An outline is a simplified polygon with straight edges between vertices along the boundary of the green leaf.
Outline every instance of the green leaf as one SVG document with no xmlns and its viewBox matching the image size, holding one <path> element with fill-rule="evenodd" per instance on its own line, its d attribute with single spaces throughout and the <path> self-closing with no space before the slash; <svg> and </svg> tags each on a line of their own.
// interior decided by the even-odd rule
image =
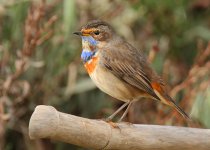
<svg viewBox="0 0 210 150">
<path fill-rule="evenodd" d="M 205 126 L 208 128 L 210 128 L 210 116 L 209 118 L 210 114 L 210 85 L 206 90 L 206 91 L 199 92 L 196 97 L 191 113 L 191 116 L 199 121 Z"/>
<path fill-rule="evenodd" d="M 70 32 L 73 28 L 75 24 L 75 0 L 64 0 L 63 5 L 63 24 L 65 37 L 69 37 L 67 36 L 71 33 Z"/>
<path fill-rule="evenodd" d="M 190 42 L 191 41 L 196 38 L 199 37 L 206 40 L 210 40 L 210 31 L 208 27 L 202 26 L 199 26 L 192 28 L 185 32 L 185 35 L 184 33 L 186 40 L 187 38 Z"/>
</svg>

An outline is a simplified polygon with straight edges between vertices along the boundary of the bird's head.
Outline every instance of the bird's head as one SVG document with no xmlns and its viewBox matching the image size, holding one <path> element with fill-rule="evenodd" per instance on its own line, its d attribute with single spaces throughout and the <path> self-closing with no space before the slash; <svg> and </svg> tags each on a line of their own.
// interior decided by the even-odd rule
<svg viewBox="0 0 210 150">
<path fill-rule="evenodd" d="M 76 32 L 73 33 L 82 37 L 82 43 L 83 49 L 89 49 L 93 50 L 93 49 L 101 47 L 111 39 L 114 32 L 111 26 L 105 22 L 100 20 L 93 20 L 82 27 L 80 31 Z"/>
</svg>

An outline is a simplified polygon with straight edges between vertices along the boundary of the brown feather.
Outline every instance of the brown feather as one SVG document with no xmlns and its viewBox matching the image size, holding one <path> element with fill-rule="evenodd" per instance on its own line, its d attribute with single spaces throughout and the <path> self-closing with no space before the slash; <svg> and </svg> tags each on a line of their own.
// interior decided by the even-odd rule
<svg viewBox="0 0 210 150">
<path fill-rule="evenodd" d="M 161 84 L 163 84 L 159 77 L 155 74 L 151 67 L 148 64 L 146 58 L 141 51 L 139 51 L 133 47 L 128 43 L 122 39 L 120 41 L 118 38 L 118 43 L 114 43 L 115 45 L 111 44 L 113 43 L 107 44 L 107 46 L 102 50 L 101 51 L 101 56 L 100 61 L 101 59 L 101 64 L 114 74 L 116 76 L 125 82 L 147 93 L 153 97 L 155 99 L 159 100 L 159 99 L 156 94 L 155 94 L 151 85 L 152 80 L 153 81 L 157 81 Z"/>
</svg>

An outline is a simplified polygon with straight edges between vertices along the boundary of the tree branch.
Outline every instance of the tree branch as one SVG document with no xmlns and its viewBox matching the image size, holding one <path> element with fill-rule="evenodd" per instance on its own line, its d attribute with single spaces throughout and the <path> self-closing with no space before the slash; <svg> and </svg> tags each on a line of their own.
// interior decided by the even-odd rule
<svg viewBox="0 0 210 150">
<path fill-rule="evenodd" d="M 31 117 L 29 125 L 29 135 L 31 139 L 42 138 L 48 138 L 65 142 L 69 143 L 83 147 L 94 149 L 107 149 L 126 150 L 130 149 L 135 150 L 135 149 L 142 150 L 149 150 L 153 149 L 158 150 L 181 150 L 205 150 L 210 149 L 210 129 L 203 129 L 180 127 L 169 126 L 149 125 L 134 125 L 126 123 L 118 123 L 119 128 L 113 128 L 107 123 L 101 120 L 95 120 L 83 118 L 59 112 L 53 107 L 41 105 L 37 106 L 34 112 Z"/>
</svg>

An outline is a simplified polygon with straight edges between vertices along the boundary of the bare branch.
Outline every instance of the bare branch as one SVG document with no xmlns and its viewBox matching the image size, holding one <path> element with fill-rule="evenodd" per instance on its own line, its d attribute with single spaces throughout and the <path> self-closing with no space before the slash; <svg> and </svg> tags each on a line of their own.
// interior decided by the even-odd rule
<svg viewBox="0 0 210 150">
<path fill-rule="evenodd" d="M 95 149 L 133 149 L 144 150 L 148 149 L 165 150 L 181 150 L 206 150 L 210 148 L 210 130 L 208 129 L 189 128 L 183 127 L 164 126 L 154 125 L 134 125 L 126 123 L 122 123 L 118 124 L 119 128 L 113 128 L 107 123 L 101 120 L 95 120 L 83 118 L 59 112 L 53 107 L 41 105 L 37 106 L 30 120 L 29 127 L 29 134 L 32 139 L 41 138 L 48 138 L 65 142 L 77 145 L 88 148 Z"/>
</svg>

